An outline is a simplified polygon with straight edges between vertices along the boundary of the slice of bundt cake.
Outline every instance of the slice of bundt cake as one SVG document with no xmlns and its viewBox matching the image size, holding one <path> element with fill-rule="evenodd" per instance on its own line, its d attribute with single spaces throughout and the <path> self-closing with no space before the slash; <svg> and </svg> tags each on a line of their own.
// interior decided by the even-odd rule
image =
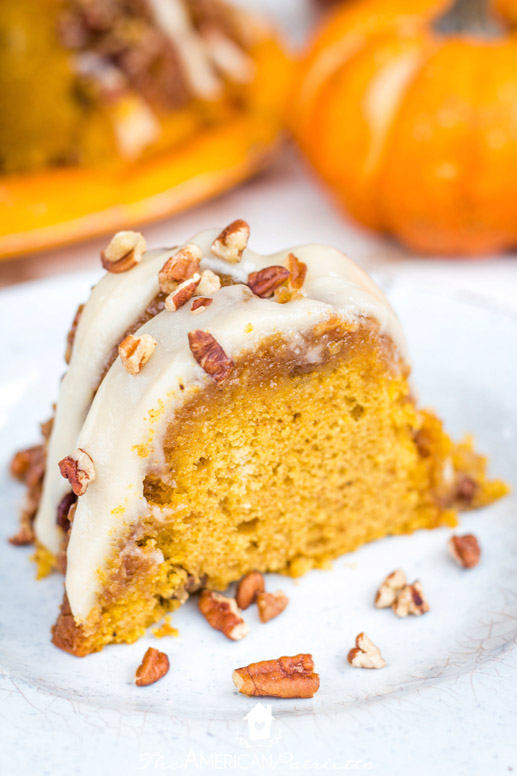
<svg viewBox="0 0 517 776">
<path fill-rule="evenodd" d="M 248 249 L 249 226 L 238 220 L 222 231 L 206 230 L 178 249 L 145 252 L 143 236 L 132 232 L 118 233 L 102 255 L 106 273 L 76 318 L 69 340 L 69 368 L 64 378 L 51 431 L 47 430 L 47 468 L 34 527 L 41 573 L 66 564 L 66 595 L 53 635 L 55 645 L 82 657 L 110 643 L 135 641 L 148 626 L 203 587 L 220 590 L 252 569 L 299 575 L 378 537 L 455 523 L 457 510 L 485 505 L 506 492 L 504 484 L 485 479 L 485 460 L 474 452 L 469 441 L 454 445 L 433 413 L 418 409 L 408 383 L 409 370 L 403 336 L 394 312 L 370 278 L 339 250 L 319 245 L 302 246 L 264 257 Z M 42 454 L 40 449 L 14 465 L 21 477 L 28 474 L 30 456 L 40 467 L 32 476 L 32 508 L 39 497 Z M 30 514 L 25 512 L 25 530 L 30 532 Z"/>
</svg>

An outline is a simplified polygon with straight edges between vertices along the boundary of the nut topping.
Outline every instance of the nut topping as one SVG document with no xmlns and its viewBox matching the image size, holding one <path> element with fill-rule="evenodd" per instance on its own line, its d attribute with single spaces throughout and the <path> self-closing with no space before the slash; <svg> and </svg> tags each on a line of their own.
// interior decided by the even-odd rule
<svg viewBox="0 0 517 776">
<path fill-rule="evenodd" d="M 130 334 L 118 345 L 118 352 L 124 367 L 130 374 L 135 375 L 139 373 L 154 351 L 157 344 L 156 340 L 150 335 L 144 334 L 137 337 Z"/>
<path fill-rule="evenodd" d="M 290 273 L 289 284 L 294 291 L 298 291 L 303 287 L 307 272 L 307 265 L 299 260 L 293 253 L 289 253 L 288 260 L 288 268 Z"/>
<path fill-rule="evenodd" d="M 466 534 L 462 536 L 453 535 L 448 542 L 448 547 L 451 555 L 458 564 L 464 568 L 472 568 L 479 563 L 481 552 L 479 544 L 474 534 Z"/>
<path fill-rule="evenodd" d="M 237 587 L 236 596 L 237 604 L 241 610 L 245 610 L 253 603 L 257 600 L 257 594 L 265 592 L 265 583 L 263 575 L 257 571 L 251 571 L 242 578 Z"/>
<path fill-rule="evenodd" d="M 120 273 L 125 272 L 131 269 L 141 261 L 143 254 L 146 250 L 146 243 L 142 233 L 131 231 L 120 231 L 114 235 L 108 246 L 101 253 L 101 259 L 103 267 L 108 271 L 114 273 Z"/>
<path fill-rule="evenodd" d="M 467 505 L 471 505 L 474 498 L 478 490 L 478 485 L 476 481 L 467 475 L 463 475 L 460 479 L 457 485 L 456 494 L 456 498 L 463 502 Z"/>
<path fill-rule="evenodd" d="M 211 626 L 215 629 L 221 631 L 229 640 L 239 640 L 246 636 L 248 632 L 248 627 L 244 620 L 235 600 L 213 591 L 205 590 L 201 594 L 199 600 L 199 609 Z"/>
<path fill-rule="evenodd" d="M 288 604 L 289 600 L 285 594 L 280 589 L 274 593 L 263 592 L 257 595 L 257 605 L 260 619 L 262 623 L 265 623 L 276 617 L 284 611 Z"/>
<path fill-rule="evenodd" d="M 77 496 L 73 493 L 67 493 L 61 500 L 57 508 L 56 521 L 57 525 L 65 532 L 69 529 L 71 524 L 70 515 L 72 508 L 77 503 Z"/>
<path fill-rule="evenodd" d="M 168 656 L 164 653 L 150 646 L 146 652 L 140 665 L 136 670 L 135 679 L 136 686 L 147 686 L 156 682 L 168 673 L 170 666 Z"/>
<path fill-rule="evenodd" d="M 198 314 L 204 311 L 212 302 L 212 298 L 208 297 L 198 297 L 192 302 L 191 309 L 191 313 Z"/>
<path fill-rule="evenodd" d="M 394 603 L 400 590 L 403 588 L 406 583 L 406 576 L 403 570 L 399 568 L 388 575 L 382 583 L 377 592 L 374 603 L 376 608 L 386 608 L 392 606 Z"/>
<path fill-rule="evenodd" d="M 195 273 L 192 277 L 179 284 L 165 299 L 165 308 L 170 312 L 174 312 L 191 299 L 201 279 L 199 273 Z"/>
<path fill-rule="evenodd" d="M 314 671 L 314 662 L 311 654 L 300 654 L 292 657 L 281 657 L 277 659 L 257 662 L 233 671 L 232 678 L 236 688 L 241 693 L 250 697 L 256 696 L 286 698 L 312 698 L 319 688 L 319 676 Z"/>
<path fill-rule="evenodd" d="M 78 448 L 70 455 L 61 460 L 58 465 L 62 476 L 69 480 L 70 484 L 75 495 L 78 496 L 84 495 L 89 485 L 95 478 L 95 469 L 92 459 L 87 452 L 80 448 Z"/>
<path fill-rule="evenodd" d="M 160 290 L 165 294 L 169 294 L 177 288 L 178 284 L 190 278 L 194 275 L 199 272 L 200 261 L 202 257 L 202 252 L 198 245 L 193 243 L 189 243 L 179 250 L 167 260 L 158 274 L 158 278 Z"/>
<path fill-rule="evenodd" d="M 347 658 L 348 662 L 354 667 L 372 669 L 379 669 L 385 667 L 386 663 L 383 658 L 379 649 L 364 633 L 360 633 L 355 640 L 356 646 L 349 651 Z"/>
<path fill-rule="evenodd" d="M 209 333 L 201 330 L 194 330 L 188 334 L 189 345 L 192 353 L 195 359 L 202 368 L 208 374 L 218 383 L 224 381 L 230 373 L 233 367 L 233 361 L 229 358 L 213 336 Z"/>
<path fill-rule="evenodd" d="M 406 584 L 399 592 L 395 601 L 392 606 L 393 610 L 398 617 L 405 617 L 409 615 L 421 615 L 429 611 L 429 605 L 426 599 L 419 581 L 416 581 L 412 584 Z"/>
<path fill-rule="evenodd" d="M 280 286 L 289 278 L 290 274 L 288 269 L 279 265 L 272 265 L 256 272 L 250 273 L 248 277 L 248 286 L 256 296 L 263 298 L 268 298 L 272 296 L 277 288 Z"/>
<path fill-rule="evenodd" d="M 241 219 L 237 219 L 225 228 L 213 242 L 211 248 L 214 255 L 231 263 L 236 263 L 240 262 L 243 252 L 247 246 L 250 234 L 250 228 L 247 222 Z"/>
<path fill-rule="evenodd" d="M 196 292 L 199 296 L 206 296 L 213 295 L 221 286 L 221 281 L 218 275 L 210 270 L 204 270 L 201 274 L 201 279 Z"/>
</svg>

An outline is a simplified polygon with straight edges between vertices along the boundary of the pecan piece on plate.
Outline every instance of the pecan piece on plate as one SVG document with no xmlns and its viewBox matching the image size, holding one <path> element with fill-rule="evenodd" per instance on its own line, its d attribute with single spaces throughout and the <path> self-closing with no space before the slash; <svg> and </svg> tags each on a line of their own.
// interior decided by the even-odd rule
<svg viewBox="0 0 517 776">
<path fill-rule="evenodd" d="M 199 600 L 199 608 L 204 617 L 213 628 L 220 631 L 229 639 L 234 641 L 244 638 L 248 632 L 248 628 L 237 605 L 235 599 L 229 598 L 219 593 L 209 590 L 204 590 L 201 594 Z"/>
<path fill-rule="evenodd" d="M 356 646 L 349 651 L 347 659 L 350 664 L 355 667 L 371 669 L 379 669 L 385 667 L 386 663 L 383 658 L 379 649 L 364 633 L 359 633 L 355 641 Z"/>
<path fill-rule="evenodd" d="M 474 568 L 479 562 L 481 554 L 481 550 L 477 538 L 472 534 L 466 534 L 462 536 L 453 535 L 450 539 L 448 543 L 449 552 L 456 562 L 464 568 Z"/>
<path fill-rule="evenodd" d="M 319 676 L 314 671 L 314 662 L 311 654 L 300 654 L 292 657 L 286 656 L 271 660 L 262 661 L 234 670 L 232 677 L 235 686 L 239 692 L 250 697 L 255 696 L 287 698 L 312 698 L 319 688 Z"/>
<path fill-rule="evenodd" d="M 429 611 L 429 605 L 424 593 L 420 582 L 417 579 L 414 583 L 405 585 L 398 593 L 395 601 L 392 605 L 392 609 L 398 617 L 405 617 L 409 615 L 414 615 L 419 616 Z"/>
<path fill-rule="evenodd" d="M 278 590 L 272 594 L 267 592 L 259 593 L 257 597 L 257 605 L 260 619 L 262 623 L 266 623 L 280 614 L 284 611 L 288 604 L 289 600 L 282 590 Z"/>
<path fill-rule="evenodd" d="M 140 665 L 136 670 L 135 679 L 136 686 L 147 686 L 156 682 L 168 673 L 170 666 L 168 656 L 164 653 L 150 646 L 146 652 Z"/>
<path fill-rule="evenodd" d="M 389 574 L 381 584 L 376 594 L 375 601 L 375 608 L 387 608 L 392 606 L 396 599 L 399 592 L 404 586 L 406 583 L 406 576 L 403 570 L 399 568 Z"/>
<path fill-rule="evenodd" d="M 257 571 L 252 571 L 245 575 L 240 581 L 237 587 L 236 597 L 237 604 L 241 610 L 247 609 L 251 604 L 255 603 L 258 594 L 265 592 L 265 583 L 263 575 Z"/>
</svg>

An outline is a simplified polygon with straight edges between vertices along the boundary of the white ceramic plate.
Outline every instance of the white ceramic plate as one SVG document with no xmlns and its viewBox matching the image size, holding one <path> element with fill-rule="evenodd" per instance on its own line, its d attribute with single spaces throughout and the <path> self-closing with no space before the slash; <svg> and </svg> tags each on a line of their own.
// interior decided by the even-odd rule
<svg viewBox="0 0 517 776">
<path fill-rule="evenodd" d="M 515 766 L 515 697 L 517 693 L 517 516 L 515 495 L 462 520 L 460 528 L 477 534 L 483 550 L 482 563 L 470 572 L 459 569 L 446 554 L 447 529 L 382 540 L 336 561 L 331 572 L 312 572 L 299 581 L 270 576 L 268 589 L 284 588 L 291 601 L 283 616 L 263 626 L 252 609 L 245 614 L 252 632 L 243 642 L 231 643 L 209 628 L 190 603 L 172 617 L 181 636 L 159 640 L 150 635 L 132 646 L 116 646 L 80 660 L 53 648 L 49 634 L 62 594 L 62 579 L 56 575 L 36 583 L 28 549 L 10 547 L 5 540 L 16 527 L 16 511 L 23 489 L 9 480 L 5 470 L 13 451 L 37 439 L 37 421 L 47 419 L 63 366 L 64 332 L 94 276 L 82 275 L 25 285 L 0 293 L 0 588 L 2 592 L 0 654 L 1 773 L 65 773 L 216 772 L 266 773 L 368 771 L 392 774 L 480 773 L 506 774 Z M 413 356 L 414 383 L 423 403 L 435 405 L 455 436 L 474 430 L 478 448 L 490 454 L 492 472 L 517 486 L 517 316 L 476 298 L 398 280 L 389 283 L 388 293 L 401 318 Z M 250 662 L 300 652 L 313 653 L 322 686 L 314 700 L 256 702 L 237 694 L 231 681 L 232 669 Z M 398 565 L 422 581 L 432 609 L 425 617 L 399 620 L 389 611 L 376 611 L 371 603 L 380 579 Z M 166 678 L 149 688 L 136 688 L 132 682 L 135 668 L 149 644 L 168 652 L 172 666 Z M 380 672 L 351 669 L 345 657 L 359 631 L 365 631 L 381 648 L 389 666 Z"/>
</svg>

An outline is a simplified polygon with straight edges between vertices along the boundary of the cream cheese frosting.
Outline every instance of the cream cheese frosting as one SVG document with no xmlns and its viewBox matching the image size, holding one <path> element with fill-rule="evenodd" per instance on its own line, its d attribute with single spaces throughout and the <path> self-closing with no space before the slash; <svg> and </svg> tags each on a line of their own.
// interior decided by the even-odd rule
<svg viewBox="0 0 517 776">
<path fill-rule="evenodd" d="M 257 347 L 269 335 L 280 334 L 295 345 L 305 332 L 336 313 L 349 322 L 365 317 L 375 318 L 405 358 L 405 341 L 396 315 L 374 282 L 341 251 L 321 245 L 298 246 L 266 257 L 246 248 L 239 264 L 231 264 L 212 255 L 210 246 L 221 230 L 213 229 L 198 234 L 187 242 L 197 244 L 203 252 L 201 268 L 232 275 L 237 284 L 223 287 L 214 294 L 212 304 L 197 315 L 192 314 L 189 303 L 174 312 L 163 311 L 144 324 L 134 335 L 149 334 L 158 342 L 152 356 L 138 375 L 130 375 L 117 357 L 92 400 L 110 350 L 123 338 L 125 332 L 158 292 L 158 272 L 173 250 L 148 252 L 140 265 L 125 274 L 106 274 L 92 292 L 78 325 L 69 369 L 62 383 L 54 426 L 49 442 L 49 454 L 43 496 L 35 525 L 38 540 L 56 554 L 62 537 L 56 525 L 56 509 L 70 485 L 60 475 L 57 462 L 78 447 L 86 450 L 94 461 L 96 476 L 77 505 L 67 552 L 66 589 L 72 611 L 78 623 L 86 621 L 101 588 L 99 573 L 113 552 L 114 543 L 150 510 L 143 494 L 143 481 L 148 471 L 160 460 L 160 438 L 179 407 L 197 390 L 212 380 L 196 362 L 189 347 L 188 333 L 196 328 L 211 333 L 232 360 Z M 274 265 L 286 265 L 290 251 L 308 268 L 302 296 L 285 304 L 255 296 L 245 284 L 250 273 Z M 318 360 L 318 354 L 306 353 L 308 359 Z"/>
</svg>

